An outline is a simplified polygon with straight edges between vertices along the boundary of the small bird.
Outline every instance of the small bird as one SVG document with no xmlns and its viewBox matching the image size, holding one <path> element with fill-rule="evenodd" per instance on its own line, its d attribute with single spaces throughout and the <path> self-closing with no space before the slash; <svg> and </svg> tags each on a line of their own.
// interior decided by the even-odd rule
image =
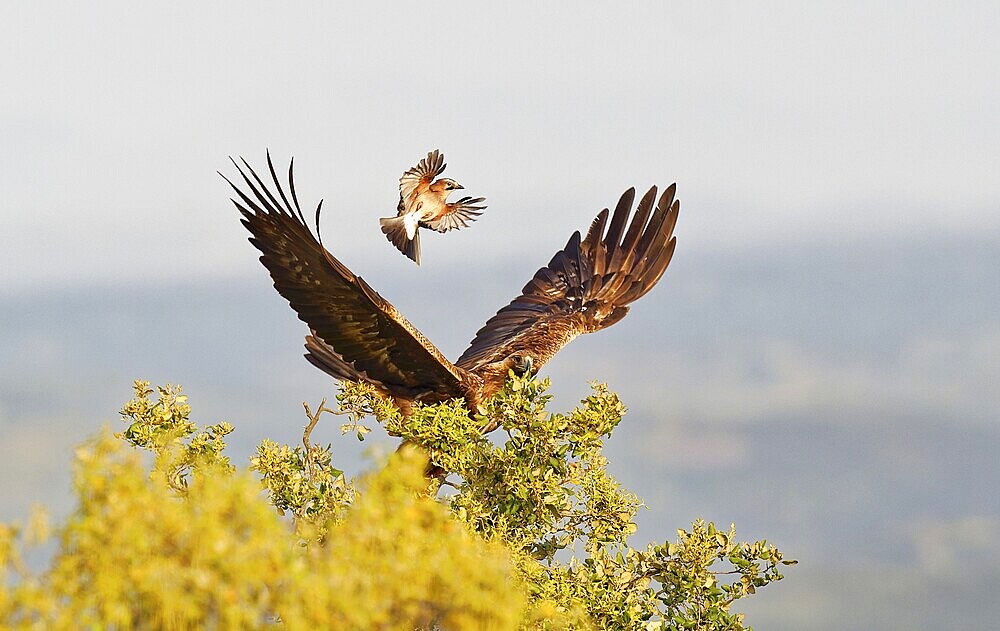
<svg viewBox="0 0 1000 631">
<path fill-rule="evenodd" d="M 397 216 L 380 218 L 381 229 L 391 243 L 409 258 L 419 265 L 420 257 L 419 226 L 443 233 L 453 229 L 465 227 L 479 216 L 486 207 L 479 205 L 485 198 L 464 197 L 454 203 L 447 203 L 451 191 L 465 189 L 462 185 L 449 178 L 433 179 L 443 172 L 446 167 L 443 154 L 434 149 L 415 166 L 404 172 L 400 179 L 400 198 L 397 208 Z"/>
</svg>

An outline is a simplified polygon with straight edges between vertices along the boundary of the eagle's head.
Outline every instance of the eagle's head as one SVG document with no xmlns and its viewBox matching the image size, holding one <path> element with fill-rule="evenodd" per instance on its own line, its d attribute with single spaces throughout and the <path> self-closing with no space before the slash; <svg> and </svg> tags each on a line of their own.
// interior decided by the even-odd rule
<svg viewBox="0 0 1000 631">
<path fill-rule="evenodd" d="M 509 368 L 517 377 L 523 377 L 531 372 L 533 375 L 533 361 L 530 355 L 523 354 L 514 354 L 507 359 L 510 364 Z"/>
</svg>

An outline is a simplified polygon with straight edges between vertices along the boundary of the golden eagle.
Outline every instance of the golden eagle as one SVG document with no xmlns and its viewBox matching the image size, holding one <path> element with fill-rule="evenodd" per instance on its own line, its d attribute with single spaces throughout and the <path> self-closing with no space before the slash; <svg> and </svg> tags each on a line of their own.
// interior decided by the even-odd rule
<svg viewBox="0 0 1000 631">
<path fill-rule="evenodd" d="M 672 234 L 680 208 L 671 184 L 658 199 L 655 185 L 643 196 L 629 221 L 636 190 L 632 187 L 622 195 L 612 215 L 606 208 L 597 215 L 584 238 L 578 231 L 524 287 L 520 295 L 487 321 L 457 362 L 452 363 L 384 298 L 324 248 L 319 237 L 320 200 L 315 212 L 315 235 L 303 214 L 295 192 L 292 160 L 288 169 L 288 193 L 282 188 L 268 153 L 267 164 L 274 186 L 272 191 L 243 158 L 241 165 L 233 161 L 249 192 L 245 192 L 226 178 L 240 199 L 234 201 L 277 290 L 312 331 L 306 338 L 307 360 L 336 379 L 368 383 L 396 402 L 405 415 L 413 402 L 433 403 L 462 397 L 471 412 L 502 387 L 509 370 L 519 374 L 535 371 L 578 335 L 603 329 L 621 320 L 629 309 L 628 305 L 648 292 L 662 276 L 672 257 L 676 241 Z"/>
</svg>

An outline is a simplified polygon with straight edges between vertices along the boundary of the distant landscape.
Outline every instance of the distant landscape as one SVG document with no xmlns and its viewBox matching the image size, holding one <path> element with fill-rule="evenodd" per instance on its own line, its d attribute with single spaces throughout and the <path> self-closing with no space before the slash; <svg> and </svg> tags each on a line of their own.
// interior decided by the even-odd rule
<svg viewBox="0 0 1000 631">
<path fill-rule="evenodd" d="M 662 539 L 697 516 L 737 525 L 746 537 L 767 535 L 801 562 L 786 580 L 747 606 L 756 627 L 765 629 L 948 627 L 949 614 L 926 597 L 961 608 L 985 626 L 1000 613 L 990 587 L 1000 576 L 1000 536 L 998 392 L 994 386 L 1000 375 L 1000 245 L 990 239 L 928 239 L 891 242 L 872 240 L 758 251 L 747 248 L 711 255 L 681 248 L 661 284 L 611 330 L 575 341 L 542 371 L 554 380 L 557 410 L 588 393 L 587 381 L 601 379 L 618 391 L 631 410 L 610 443 L 611 469 L 647 502 L 638 537 Z M 272 288 L 247 247 L 247 275 L 129 287 L 98 285 L 15 292 L 0 298 L 0 478 L 14 482 L 0 486 L 0 520 L 23 518 L 32 502 L 45 498 L 59 513 L 68 510 L 70 450 L 105 423 L 117 428 L 117 409 L 129 396 L 133 378 L 184 384 L 199 423 L 229 420 L 238 427 L 231 443 L 238 463 L 265 437 L 294 444 L 301 437 L 302 403 L 334 394 L 333 384 L 300 357 L 304 327 Z M 482 321 L 510 299 L 541 262 L 518 258 L 452 274 L 448 285 L 429 299 L 398 281 L 389 263 L 366 270 L 367 259 L 349 262 L 450 356 L 457 357 Z M 361 471 L 367 449 L 392 449 L 394 443 L 377 429 L 364 444 L 338 434 L 330 422 L 319 438 L 332 442 L 344 469 Z"/>
</svg>

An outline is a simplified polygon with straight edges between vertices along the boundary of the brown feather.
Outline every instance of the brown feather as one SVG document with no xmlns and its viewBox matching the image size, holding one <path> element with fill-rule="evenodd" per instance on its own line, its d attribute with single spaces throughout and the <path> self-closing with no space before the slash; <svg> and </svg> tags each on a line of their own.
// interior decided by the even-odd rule
<svg viewBox="0 0 1000 631">
<path fill-rule="evenodd" d="M 270 272 L 279 293 L 286 298 L 301 320 L 305 322 L 354 369 L 385 385 L 387 389 L 414 394 L 440 392 L 454 397 L 463 395 L 462 372 L 455 367 L 387 301 L 322 247 L 303 220 L 301 212 L 296 214 L 290 205 L 279 204 L 248 165 L 252 179 L 236 165 L 256 202 L 230 182 L 242 202 L 233 200 L 243 216 L 243 223 L 253 235 L 250 240 L 262 253 L 260 260 Z M 274 177 L 274 186 L 281 192 L 280 182 Z"/>
<path fill-rule="evenodd" d="M 592 223 L 586 237 L 581 241 L 579 233 L 574 233 L 564 249 L 554 255 L 548 266 L 541 268 L 525 286 L 521 295 L 488 320 L 456 363 L 459 367 L 479 373 L 489 384 L 491 367 L 514 354 L 528 354 L 536 367 L 545 363 L 564 345 L 580 334 L 599 330 L 620 321 L 627 313 L 629 304 L 646 293 L 660 278 L 669 263 L 675 243 L 670 237 L 676 218 L 677 205 L 670 213 L 668 208 L 674 189 L 672 185 L 664 193 L 655 212 L 653 208 L 656 192 L 655 186 L 644 196 L 630 222 L 628 217 L 634 198 L 634 188 L 623 194 L 608 225 L 609 210 L 603 209 Z M 502 380 L 503 374 L 492 378 Z"/>
</svg>

